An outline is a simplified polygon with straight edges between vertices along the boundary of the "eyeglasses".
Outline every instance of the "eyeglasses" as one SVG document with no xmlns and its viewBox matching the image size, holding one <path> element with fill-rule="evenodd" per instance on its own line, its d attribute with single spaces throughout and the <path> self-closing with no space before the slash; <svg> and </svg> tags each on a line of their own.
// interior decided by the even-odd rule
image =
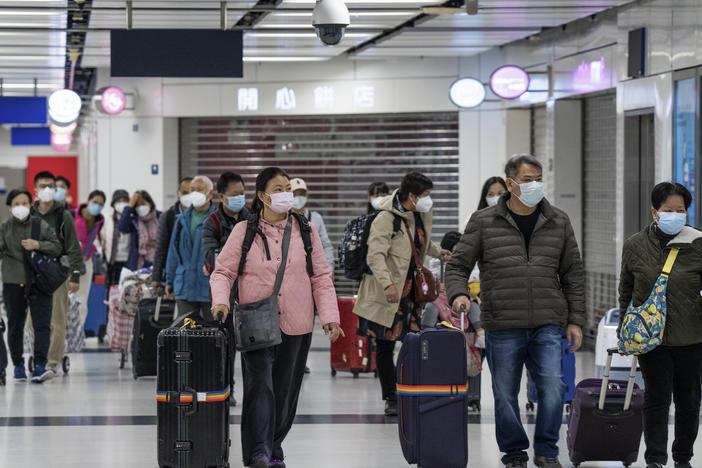
<svg viewBox="0 0 702 468">
<path fill-rule="evenodd" d="M 53 184 L 40 184 L 36 187 L 40 190 L 47 188 L 56 188 L 56 185 L 52 183 Z"/>
</svg>

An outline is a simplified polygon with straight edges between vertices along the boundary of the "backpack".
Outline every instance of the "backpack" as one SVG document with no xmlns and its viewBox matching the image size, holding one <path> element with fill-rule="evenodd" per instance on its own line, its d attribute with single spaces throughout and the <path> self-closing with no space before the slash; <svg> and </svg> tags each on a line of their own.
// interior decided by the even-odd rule
<svg viewBox="0 0 702 468">
<path fill-rule="evenodd" d="M 59 258 L 52 257 L 35 250 L 25 253 L 25 263 L 27 282 L 26 292 L 33 284 L 41 292 L 47 295 L 51 295 L 61 286 L 65 283 L 68 278 L 68 270 L 62 266 Z M 37 217 L 32 217 L 31 222 L 31 238 L 38 241 L 40 240 L 41 218 Z"/>
<path fill-rule="evenodd" d="M 224 235 L 224 228 L 220 216 L 215 209 L 208 217 L 214 227 L 217 231 L 220 241 Z M 205 269 L 210 276 L 214 270 L 215 265 L 209 265 L 205 260 Z M 217 249 L 215 252 L 215 260 L 219 253 L 221 249 Z"/>
<path fill-rule="evenodd" d="M 247 228 L 242 246 L 242 250 L 238 270 L 239 278 L 243 273 L 248 253 L 253 243 L 255 236 L 258 235 L 262 238 L 266 254 L 267 260 L 271 260 L 267 239 L 259 227 L 259 215 L 252 215 L 247 221 Z M 306 217 L 295 213 L 290 213 L 297 221 L 299 225 L 306 254 L 307 272 L 310 277 L 314 276 L 314 271 L 311 257 L 313 249 L 311 239 L 311 228 L 309 222 Z"/>
<path fill-rule="evenodd" d="M 372 224 L 379 212 L 363 215 L 348 222 L 344 231 L 343 241 L 339 247 L 338 252 L 340 265 L 344 270 L 344 274 L 346 278 L 360 281 L 364 274 L 372 274 L 366 260 L 368 249 L 367 244 Z M 393 213 L 394 216 L 392 238 L 401 230 L 401 218 Z"/>
</svg>

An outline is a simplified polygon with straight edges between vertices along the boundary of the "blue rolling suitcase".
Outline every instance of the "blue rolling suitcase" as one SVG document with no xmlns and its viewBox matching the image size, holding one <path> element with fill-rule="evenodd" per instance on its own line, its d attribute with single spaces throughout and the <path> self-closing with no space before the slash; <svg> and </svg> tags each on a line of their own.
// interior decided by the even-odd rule
<svg viewBox="0 0 702 468">
<path fill-rule="evenodd" d="M 576 385 L 575 354 L 569 350 L 570 346 L 566 337 L 562 338 L 562 368 L 564 381 L 567 385 L 567 389 L 564 398 L 564 403 L 570 408 L 575 392 Z M 527 411 L 533 411 L 538 401 L 538 397 L 536 385 L 527 370 Z"/>
<path fill-rule="evenodd" d="M 467 423 L 466 399 L 467 383 L 466 341 L 463 333 L 457 330 L 439 328 L 408 334 L 399 353 L 397 368 L 397 385 L 399 417 L 399 435 L 404 456 L 410 464 L 416 464 L 423 468 L 466 468 L 468 461 Z"/>
</svg>

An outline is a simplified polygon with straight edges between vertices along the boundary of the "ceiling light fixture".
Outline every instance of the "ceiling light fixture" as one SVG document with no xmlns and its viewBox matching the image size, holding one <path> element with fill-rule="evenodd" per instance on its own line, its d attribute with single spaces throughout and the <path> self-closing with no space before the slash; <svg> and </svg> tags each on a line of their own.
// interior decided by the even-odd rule
<svg viewBox="0 0 702 468">
<path fill-rule="evenodd" d="M 248 56 L 243 58 L 243 62 L 309 62 L 324 61 L 329 60 L 333 57 L 317 56 L 300 56 L 296 57 L 292 56 Z"/>
</svg>

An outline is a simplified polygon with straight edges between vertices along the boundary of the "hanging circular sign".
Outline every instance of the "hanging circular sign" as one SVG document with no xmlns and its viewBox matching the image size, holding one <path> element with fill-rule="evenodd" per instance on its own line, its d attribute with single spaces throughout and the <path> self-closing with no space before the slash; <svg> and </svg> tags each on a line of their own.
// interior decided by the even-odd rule
<svg viewBox="0 0 702 468">
<path fill-rule="evenodd" d="M 490 80 L 490 87 L 493 93 L 499 97 L 505 99 L 516 99 L 526 92 L 529 88 L 530 80 L 528 73 L 523 69 L 517 66 L 511 65 L 506 65 L 495 70 L 492 74 Z"/>
<path fill-rule="evenodd" d="M 55 152 L 62 154 L 69 151 L 73 138 L 71 134 L 55 134 L 51 133 L 51 145 Z"/>
<path fill-rule="evenodd" d="M 450 99 L 455 106 L 462 108 L 472 108 L 480 105 L 484 100 L 486 96 L 486 92 L 485 87 L 482 82 L 474 78 L 461 78 L 450 85 L 449 94 Z"/>
<path fill-rule="evenodd" d="M 101 94 L 101 107 L 104 112 L 110 115 L 116 115 L 122 112 L 126 106 L 126 97 L 124 92 L 120 88 L 112 86 L 103 90 Z"/>
<path fill-rule="evenodd" d="M 61 126 L 70 125 L 79 118 L 82 102 L 80 96 L 72 90 L 66 89 L 60 89 L 51 93 L 48 99 L 48 108 L 49 116 L 54 123 Z"/>
</svg>

